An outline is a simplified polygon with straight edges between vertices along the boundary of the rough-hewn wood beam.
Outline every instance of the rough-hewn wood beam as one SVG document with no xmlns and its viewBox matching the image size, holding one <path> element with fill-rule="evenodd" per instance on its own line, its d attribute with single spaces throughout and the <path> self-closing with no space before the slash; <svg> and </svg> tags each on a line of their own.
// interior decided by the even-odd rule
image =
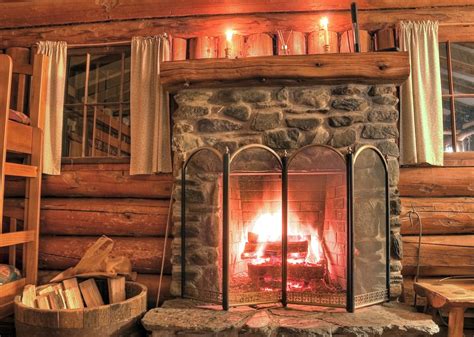
<svg viewBox="0 0 474 337">
<path fill-rule="evenodd" d="M 235 84 L 235 81 L 253 81 L 257 84 L 262 82 L 267 85 L 268 81 L 295 80 L 299 83 L 305 82 L 310 83 L 334 83 L 345 82 L 368 83 L 401 83 L 408 78 L 409 72 L 408 54 L 404 52 L 386 52 L 384 53 L 363 53 L 304 55 L 300 56 L 260 57 L 240 59 L 209 59 L 168 62 L 163 63 L 161 67 L 161 80 L 163 85 L 171 91 L 185 87 L 225 85 L 229 81 Z"/>
<path fill-rule="evenodd" d="M 61 25 L 23 29 L 6 29 L 0 30 L 0 48 L 6 48 L 12 46 L 30 46 L 39 40 L 62 40 L 72 44 L 83 43 L 98 43 L 127 40 L 134 36 L 150 36 L 166 32 L 179 37 L 216 36 L 223 34 L 227 29 L 232 28 L 239 34 L 246 35 L 257 33 L 274 32 L 278 29 L 305 32 L 315 31 L 320 18 L 324 15 L 329 18 L 329 29 L 333 31 L 343 31 L 350 28 L 350 14 L 346 11 L 327 11 L 329 12 L 279 13 L 271 13 L 232 15 L 222 15 L 153 19 L 119 21 L 70 25 Z M 360 11 L 359 16 L 361 28 L 370 31 L 393 26 L 401 20 L 436 20 L 443 24 L 451 24 L 474 23 L 474 6 L 457 7 L 392 10 L 372 10 Z"/>
<path fill-rule="evenodd" d="M 217 15 L 237 13 L 241 14 L 275 12 L 332 11 L 349 10 L 352 0 L 270 0 L 266 1 L 256 0 L 228 0 L 224 1 L 206 0 L 118 0 L 114 1 L 108 0 L 102 1 L 80 0 L 69 1 L 65 0 L 35 0 L 31 1 L 25 1 L 3 2 L 0 6 L 0 28 L 25 27 L 78 23 L 109 21 L 129 19 L 173 17 L 177 17 L 197 15 Z M 473 1 L 459 0 L 406 0 L 402 1 L 386 0 L 360 0 L 356 3 L 361 10 L 423 8 L 460 6 L 467 5 Z"/>
</svg>

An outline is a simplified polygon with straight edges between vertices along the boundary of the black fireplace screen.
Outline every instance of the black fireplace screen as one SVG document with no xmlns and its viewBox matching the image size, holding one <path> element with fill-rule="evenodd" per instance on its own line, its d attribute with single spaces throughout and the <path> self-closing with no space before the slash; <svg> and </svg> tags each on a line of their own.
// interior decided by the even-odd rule
<svg viewBox="0 0 474 337">
<path fill-rule="evenodd" d="M 343 154 L 334 148 L 321 145 L 309 145 L 296 151 L 290 156 L 281 156 L 264 145 L 246 145 L 232 154 L 221 155 L 215 148 L 205 147 L 195 150 L 183 165 L 181 181 L 181 296 L 223 305 L 224 310 L 232 306 L 270 303 L 319 305 L 345 308 L 352 312 L 356 308 L 386 301 L 389 297 L 389 197 L 387 164 L 379 150 L 371 146 L 363 146 L 354 153 Z"/>
</svg>

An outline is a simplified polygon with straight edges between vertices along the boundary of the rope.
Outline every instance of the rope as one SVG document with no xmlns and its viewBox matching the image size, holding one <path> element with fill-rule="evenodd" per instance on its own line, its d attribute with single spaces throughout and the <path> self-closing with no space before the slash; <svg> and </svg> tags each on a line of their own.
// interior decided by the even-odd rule
<svg viewBox="0 0 474 337">
<path fill-rule="evenodd" d="M 159 307 L 159 302 L 161 291 L 164 268 L 166 256 L 166 250 L 169 231 L 169 228 L 172 210 L 172 200 L 173 202 L 172 196 L 170 199 L 168 215 L 166 225 L 165 236 L 163 248 L 162 260 L 160 272 L 158 289 L 157 294 L 156 303 L 155 307 Z M 174 182 L 171 191 L 174 191 Z"/>
<path fill-rule="evenodd" d="M 418 243 L 417 260 L 416 265 L 416 272 L 414 280 L 414 282 L 417 282 L 419 277 L 420 271 L 421 249 L 421 244 L 422 234 L 423 228 L 421 218 L 419 214 L 416 210 L 414 206 L 412 204 L 412 210 L 408 211 L 408 215 L 411 227 L 415 227 L 413 220 L 412 215 L 416 215 L 419 224 Z M 414 299 L 414 307 L 416 307 L 417 303 L 417 295 L 415 292 Z"/>
</svg>

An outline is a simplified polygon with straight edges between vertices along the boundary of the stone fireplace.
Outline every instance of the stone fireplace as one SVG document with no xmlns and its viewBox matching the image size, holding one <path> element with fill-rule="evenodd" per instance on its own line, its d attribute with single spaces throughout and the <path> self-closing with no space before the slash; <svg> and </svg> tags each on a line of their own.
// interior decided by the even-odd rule
<svg viewBox="0 0 474 337">
<path fill-rule="evenodd" d="M 386 84 L 288 85 L 248 86 L 237 81 L 232 87 L 218 88 L 180 89 L 174 94 L 173 129 L 174 163 L 189 160 L 185 190 L 186 209 L 185 251 L 181 242 L 182 181 L 180 164 L 176 165 L 173 215 L 174 219 L 172 295 L 203 299 L 216 303 L 222 301 L 222 268 L 229 268 L 229 301 L 238 305 L 281 301 L 281 267 L 287 265 L 287 288 L 290 303 L 320 304 L 341 307 L 346 306 L 347 284 L 347 152 L 355 152 L 368 145 L 380 151 L 387 163 L 390 200 L 390 238 L 392 245 L 390 264 L 390 293 L 393 298 L 400 294 L 402 280 L 401 276 L 399 224 L 397 123 L 398 117 L 396 84 Z M 222 266 L 223 241 L 223 157 L 235 158 L 229 165 L 231 176 L 228 181 L 229 253 L 228 267 Z M 288 236 L 282 235 L 282 160 L 291 160 L 287 185 Z M 361 202 L 353 211 L 357 219 L 369 213 L 370 204 Z M 362 166 L 360 176 L 364 186 L 370 186 L 375 178 Z M 364 248 L 372 245 L 377 234 L 366 230 Z M 302 298 L 301 294 L 318 289 L 319 300 Z M 181 260 L 183 253 L 187 262 L 183 288 Z M 287 254 L 282 254 L 282 238 L 288 238 Z M 365 272 L 382 273 L 375 267 Z M 248 291 L 248 287 L 260 289 L 257 293 Z M 384 210 L 378 210 L 376 215 L 383 218 Z M 295 174 L 301 170 L 311 174 Z M 281 261 L 287 255 L 287 264 Z M 362 161 L 370 162 L 370 156 Z"/>
</svg>

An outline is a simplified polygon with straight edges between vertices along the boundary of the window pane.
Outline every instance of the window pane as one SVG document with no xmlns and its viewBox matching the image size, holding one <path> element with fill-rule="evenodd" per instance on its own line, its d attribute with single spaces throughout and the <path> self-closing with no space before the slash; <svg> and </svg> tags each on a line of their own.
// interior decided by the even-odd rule
<svg viewBox="0 0 474 337">
<path fill-rule="evenodd" d="M 447 152 L 453 152 L 452 139 L 452 130 L 451 117 L 450 102 L 450 98 L 443 98 L 443 115 L 444 145 L 444 151 Z"/>
<path fill-rule="evenodd" d="M 62 153 L 63 151 L 63 157 L 82 157 L 82 141 L 83 119 L 83 112 L 82 107 L 66 107 L 64 110 L 64 131 Z"/>
<path fill-rule="evenodd" d="M 82 103 L 84 98 L 84 94 L 86 71 L 86 55 L 72 56 L 69 57 L 68 68 L 68 76 L 66 90 L 66 95 L 65 100 L 66 104 Z"/>
<path fill-rule="evenodd" d="M 452 65 L 454 88 L 454 93 L 474 93 L 474 43 L 451 43 L 451 49 Z"/>
<path fill-rule="evenodd" d="M 464 151 L 474 151 L 474 98 L 456 98 L 455 102 L 456 120 L 457 150 L 461 152 Z"/>
<path fill-rule="evenodd" d="M 91 56 L 91 64 L 90 68 L 91 70 L 89 84 L 89 101 L 99 103 L 116 103 L 120 101 L 121 64 L 121 53 L 113 53 L 115 54 L 99 55 L 95 55 Z"/>
<path fill-rule="evenodd" d="M 446 51 L 446 43 L 441 43 L 439 44 L 440 64 L 441 76 L 442 90 L 442 94 L 448 94 L 449 92 L 449 86 L 448 73 Z"/>
</svg>

